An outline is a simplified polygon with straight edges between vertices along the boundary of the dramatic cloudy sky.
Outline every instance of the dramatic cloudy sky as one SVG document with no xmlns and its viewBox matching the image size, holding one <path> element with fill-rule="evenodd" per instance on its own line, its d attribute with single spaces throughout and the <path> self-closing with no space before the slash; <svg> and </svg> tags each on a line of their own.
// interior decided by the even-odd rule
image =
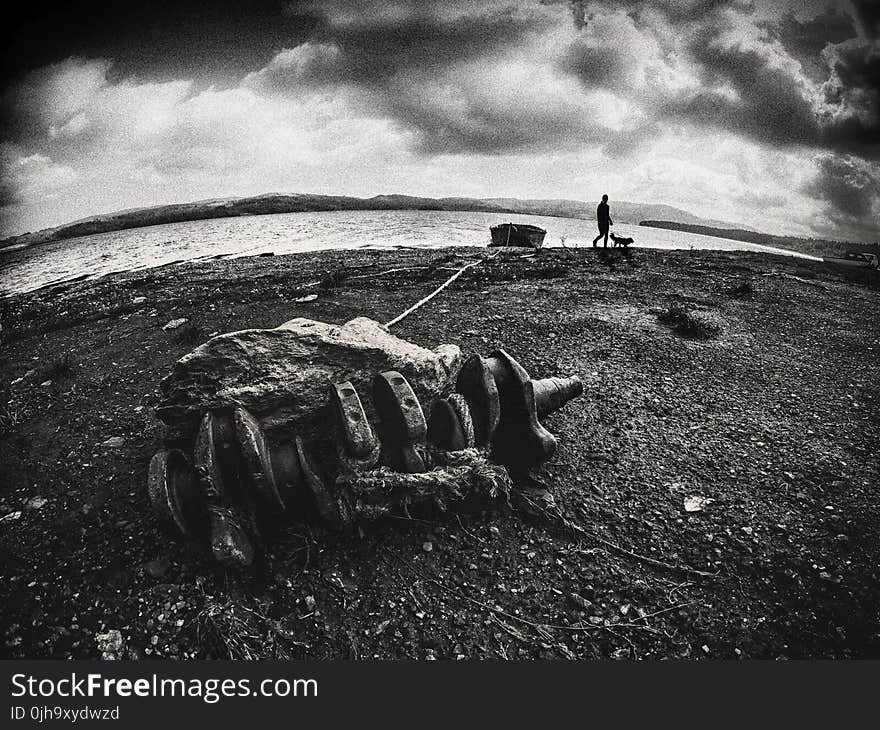
<svg viewBox="0 0 880 730">
<path fill-rule="evenodd" d="M 38 2 L 6 30 L 0 98 L 0 236 L 47 227 L 96 213 L 146 205 L 269 192 L 320 192 L 365 196 L 383 193 L 595 199 L 606 191 L 614 199 L 674 204 L 701 215 L 774 232 L 876 240 L 880 235 L 880 3 L 875 0 L 624 0 L 598 3 L 555 0 L 331 0 L 277 2 Z"/>
</svg>

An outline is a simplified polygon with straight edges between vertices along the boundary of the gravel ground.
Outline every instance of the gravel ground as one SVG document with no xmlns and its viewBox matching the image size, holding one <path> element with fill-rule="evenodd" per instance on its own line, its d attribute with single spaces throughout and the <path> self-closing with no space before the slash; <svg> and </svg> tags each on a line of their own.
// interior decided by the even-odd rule
<svg viewBox="0 0 880 730">
<path fill-rule="evenodd" d="M 832 271 L 819 264 L 763 254 L 684 251 L 545 251 L 531 259 L 504 254 L 469 271 L 437 298 L 394 328 L 396 335 L 430 347 L 447 341 L 484 354 L 501 345 L 536 377 L 579 374 L 586 394 L 546 420 L 561 447 L 539 474 L 575 529 L 554 526 L 512 509 L 388 519 L 339 537 L 301 524 L 283 529 L 253 571 L 237 575 L 217 573 L 202 548 L 166 536 L 150 511 L 145 486 L 149 458 L 162 445 L 162 425 L 153 416 L 160 381 L 174 361 L 215 332 L 274 326 L 297 315 L 338 323 L 360 315 L 387 322 L 483 251 L 340 252 L 191 263 L 79 282 L 3 300 L 0 366 L 0 656 L 8 657 L 549 658 L 775 658 L 880 656 L 878 493 L 880 293 L 876 276 Z M 161 328 L 176 317 L 190 320 L 175 331 Z"/>
</svg>

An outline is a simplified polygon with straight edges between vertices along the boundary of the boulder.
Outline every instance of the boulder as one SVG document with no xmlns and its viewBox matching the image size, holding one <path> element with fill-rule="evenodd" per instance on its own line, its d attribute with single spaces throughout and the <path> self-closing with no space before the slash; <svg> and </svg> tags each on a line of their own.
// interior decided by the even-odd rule
<svg viewBox="0 0 880 730">
<path fill-rule="evenodd" d="M 329 384 L 350 380 L 363 399 L 368 415 L 372 415 L 371 384 L 375 375 L 385 370 L 397 370 L 408 379 L 418 398 L 424 402 L 452 391 L 461 363 L 461 351 L 456 345 L 441 345 L 432 351 L 395 337 L 382 324 L 366 318 L 356 318 L 341 326 L 297 317 L 274 329 L 250 329 L 216 336 L 180 359 L 161 383 L 162 400 L 156 410 L 158 417 L 181 435 L 194 433 L 200 416 L 207 410 L 241 406 L 257 417 L 268 434 L 277 429 L 295 429 L 302 420 L 314 417 L 316 411 L 326 404 Z"/>
</svg>

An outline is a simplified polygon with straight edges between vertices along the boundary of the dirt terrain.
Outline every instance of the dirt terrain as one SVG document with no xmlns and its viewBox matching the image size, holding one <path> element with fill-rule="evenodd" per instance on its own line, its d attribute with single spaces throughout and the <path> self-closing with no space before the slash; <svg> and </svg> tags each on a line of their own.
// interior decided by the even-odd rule
<svg viewBox="0 0 880 730">
<path fill-rule="evenodd" d="M 81 282 L 3 300 L 0 374 L 0 657 L 257 657 L 470 659 L 479 658 L 775 658 L 880 656 L 878 445 L 880 441 L 880 288 L 875 278 L 831 271 L 820 264 L 764 254 L 641 250 L 619 253 L 553 250 L 528 258 L 505 254 L 474 268 L 392 331 L 426 347 L 448 342 L 484 354 L 501 345 L 537 377 L 580 374 L 585 395 L 546 419 L 560 449 L 539 474 L 576 530 L 564 528 L 509 508 L 382 520 L 339 537 L 309 525 L 290 525 L 246 575 L 216 571 L 203 547 L 175 540 L 159 529 L 145 490 L 148 461 L 162 443 L 163 427 L 154 417 L 159 382 L 177 359 L 214 333 L 279 324 L 298 315 L 337 323 L 361 315 L 388 322 L 483 250 L 338 252 L 189 263 Z M 177 317 L 190 322 L 167 332 L 161 327 Z"/>
</svg>

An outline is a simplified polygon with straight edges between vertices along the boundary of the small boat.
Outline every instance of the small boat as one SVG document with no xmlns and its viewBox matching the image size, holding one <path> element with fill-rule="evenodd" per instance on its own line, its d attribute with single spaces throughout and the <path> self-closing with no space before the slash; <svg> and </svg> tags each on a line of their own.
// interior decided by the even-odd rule
<svg viewBox="0 0 880 730">
<path fill-rule="evenodd" d="M 842 266 L 852 266 L 866 268 L 880 268 L 880 263 L 876 254 L 851 251 L 845 253 L 844 258 L 834 257 L 824 257 L 823 261 L 827 264 Z"/>
<path fill-rule="evenodd" d="M 506 223 L 490 227 L 491 237 L 490 247 L 507 246 L 527 247 L 536 249 L 540 249 L 547 231 L 534 225 Z"/>
</svg>

